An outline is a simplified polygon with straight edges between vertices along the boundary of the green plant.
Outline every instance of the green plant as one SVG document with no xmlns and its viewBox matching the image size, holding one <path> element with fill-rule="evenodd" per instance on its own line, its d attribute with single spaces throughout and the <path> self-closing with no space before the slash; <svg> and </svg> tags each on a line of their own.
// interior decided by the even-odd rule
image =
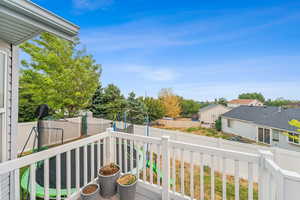
<svg viewBox="0 0 300 200">
<path fill-rule="evenodd" d="M 191 128 L 187 128 L 186 131 L 188 132 L 192 132 L 200 130 L 200 128 L 198 127 L 189 127 Z"/>
<path fill-rule="evenodd" d="M 220 116 L 215 122 L 215 127 L 217 131 L 221 131 L 222 129 L 222 125 Z"/>
</svg>

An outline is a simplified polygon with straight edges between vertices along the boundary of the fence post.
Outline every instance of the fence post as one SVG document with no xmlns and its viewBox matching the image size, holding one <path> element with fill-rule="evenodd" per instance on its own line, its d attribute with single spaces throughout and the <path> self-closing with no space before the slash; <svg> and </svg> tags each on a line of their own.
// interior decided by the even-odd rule
<svg viewBox="0 0 300 200">
<path fill-rule="evenodd" d="M 162 200 L 169 200 L 169 195 L 170 177 L 170 160 L 169 143 L 170 137 L 168 136 L 162 136 L 162 160 L 163 166 L 162 164 L 163 169 L 162 186 Z"/>
<path fill-rule="evenodd" d="M 259 150 L 261 157 L 259 165 L 259 178 L 258 183 L 259 181 L 259 186 L 258 199 L 261 200 L 268 200 L 270 194 L 268 194 L 269 190 L 268 175 L 266 172 L 265 165 L 265 160 L 268 159 L 273 160 L 273 153 L 269 151 L 263 150 Z"/>
<path fill-rule="evenodd" d="M 106 131 L 109 135 L 107 139 L 107 142 L 106 155 L 107 153 L 106 157 L 108 158 L 109 162 L 110 163 L 114 162 L 114 153 L 113 138 L 114 138 L 113 135 L 113 129 L 111 128 L 107 128 Z"/>
</svg>

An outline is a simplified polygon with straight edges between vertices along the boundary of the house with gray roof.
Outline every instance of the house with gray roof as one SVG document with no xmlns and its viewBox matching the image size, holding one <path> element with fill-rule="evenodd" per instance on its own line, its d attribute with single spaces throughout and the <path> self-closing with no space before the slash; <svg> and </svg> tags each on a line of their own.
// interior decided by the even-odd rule
<svg viewBox="0 0 300 200">
<path fill-rule="evenodd" d="M 241 106 L 236 108 L 235 108 L 221 116 L 222 120 L 222 131 L 228 133 L 236 134 L 271 146 L 275 146 L 291 150 L 300 151 L 299 132 L 297 132 L 297 128 L 290 125 L 289 121 L 294 120 L 292 119 L 300 120 L 300 108 L 286 108 L 278 107 L 256 106 Z"/>
<path fill-rule="evenodd" d="M 213 125 L 215 122 L 220 116 L 221 115 L 229 111 L 231 109 L 227 107 L 219 104 L 211 104 L 207 106 L 200 109 L 198 113 L 199 119 L 201 123 L 209 125 Z"/>
</svg>

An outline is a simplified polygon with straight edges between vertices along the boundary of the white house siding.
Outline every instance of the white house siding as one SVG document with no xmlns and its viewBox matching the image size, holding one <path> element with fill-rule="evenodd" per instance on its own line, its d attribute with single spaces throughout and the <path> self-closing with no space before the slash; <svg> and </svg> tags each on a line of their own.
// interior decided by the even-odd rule
<svg viewBox="0 0 300 200">
<path fill-rule="evenodd" d="M 6 153 L 6 159 L 8 160 L 12 159 L 16 157 L 16 153 L 15 148 L 11 148 L 15 142 L 14 138 L 15 138 L 17 133 L 18 105 L 18 72 L 17 67 L 18 59 L 17 61 L 18 55 L 18 51 L 17 47 L 12 46 L 12 45 L 0 40 L 0 50 L 6 52 L 8 56 L 7 82 L 7 105 L 6 116 L 7 120 L 6 129 L 6 133 L 1 133 L 6 135 L 6 141 L 7 146 Z M 13 193 L 13 181 L 14 177 L 11 173 L 7 175 L 4 175 L 0 177 L 1 186 L 0 191 L 0 199 L 10 200 L 14 194 Z"/>
<path fill-rule="evenodd" d="M 255 124 L 250 123 L 242 121 L 231 119 L 230 118 L 231 127 L 228 127 L 227 124 L 227 119 L 229 118 L 222 117 L 222 131 L 226 133 L 230 133 L 238 135 L 254 140 L 256 140 L 257 134 L 257 128 Z"/>
<path fill-rule="evenodd" d="M 234 119 L 230 119 L 231 121 L 231 127 L 227 127 L 227 119 L 229 118 L 222 117 L 222 131 L 226 133 L 230 133 L 242 136 L 253 140 L 257 140 L 257 135 L 258 127 L 270 128 L 271 132 L 271 146 L 273 146 L 293 151 L 297 151 L 300 152 L 300 143 L 299 145 L 295 144 L 292 144 L 288 142 L 288 137 L 283 133 L 286 131 L 278 131 L 280 132 L 279 137 L 279 142 L 275 141 L 272 140 L 273 132 L 279 130 L 268 127 L 267 127 L 259 125 L 244 121 L 242 121 Z"/>
<path fill-rule="evenodd" d="M 220 105 L 219 105 L 203 111 L 199 111 L 198 116 L 199 114 L 199 120 L 202 122 L 210 124 L 216 123 L 215 122 L 219 117 L 220 116 L 225 113 L 229 111 L 230 109 L 224 106 Z"/>
<path fill-rule="evenodd" d="M 300 152 L 300 143 L 299 145 L 290 143 L 288 142 L 288 138 L 285 133 L 285 131 L 279 131 L 280 132 L 279 137 L 279 142 L 272 141 L 272 146 L 274 146 L 290 150 L 295 151 L 296 151 Z M 274 128 L 273 130 L 272 128 L 272 134 L 274 130 Z M 274 131 L 278 131 L 278 130 L 275 129 L 276 130 Z"/>
</svg>

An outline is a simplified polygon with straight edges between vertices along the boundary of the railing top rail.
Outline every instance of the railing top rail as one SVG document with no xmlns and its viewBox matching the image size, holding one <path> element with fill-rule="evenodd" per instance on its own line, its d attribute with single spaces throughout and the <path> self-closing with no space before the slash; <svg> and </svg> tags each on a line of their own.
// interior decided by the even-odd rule
<svg viewBox="0 0 300 200">
<path fill-rule="evenodd" d="M 260 159 L 260 155 L 258 154 L 249 153 L 236 151 L 230 150 L 214 147 L 207 146 L 180 142 L 174 140 L 170 140 L 170 146 L 174 148 L 187 150 L 201 153 L 211 155 L 220 156 L 218 157 L 228 158 L 233 160 L 237 160 L 249 162 L 258 163 Z"/>
<path fill-rule="evenodd" d="M 37 162 L 43 160 L 53 157 L 57 155 L 77 148 L 89 143 L 100 140 L 101 139 L 107 138 L 110 134 L 106 132 L 103 133 L 99 134 L 72 142 L 56 147 L 40 152 L 36 153 L 23 157 L 12 160 L 2 163 L 0 163 L 0 175 L 4 174 L 29 165 Z"/>
<path fill-rule="evenodd" d="M 125 139 L 132 140 L 137 140 L 150 143 L 156 144 L 160 144 L 161 142 L 161 138 L 156 137 L 152 137 L 139 135 L 130 134 L 121 132 L 113 131 L 112 133 L 114 137 Z"/>
<path fill-rule="evenodd" d="M 286 170 L 281 168 L 272 160 L 267 158 L 266 160 L 265 158 L 265 167 L 273 176 L 277 176 L 278 174 L 278 173 L 287 178 L 294 181 L 300 182 L 300 174 L 297 172 Z"/>
</svg>

